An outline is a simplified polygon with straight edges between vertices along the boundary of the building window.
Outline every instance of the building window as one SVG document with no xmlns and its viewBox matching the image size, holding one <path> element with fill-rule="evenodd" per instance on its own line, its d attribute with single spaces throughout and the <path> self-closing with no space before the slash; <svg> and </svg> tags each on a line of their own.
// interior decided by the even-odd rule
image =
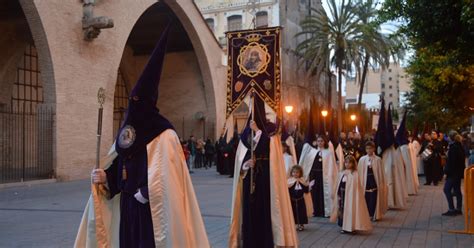
<svg viewBox="0 0 474 248">
<path fill-rule="evenodd" d="M 256 13 L 256 27 L 259 28 L 264 27 L 268 27 L 268 13 L 265 11 L 261 11 Z"/>
<path fill-rule="evenodd" d="M 41 80 L 38 62 L 38 57 L 36 49 L 34 46 L 28 45 L 25 49 L 22 59 L 17 68 L 17 76 L 12 88 L 11 107 L 12 111 L 30 113 L 36 112 L 37 106 L 44 102 L 43 95 L 43 88 Z"/>
<path fill-rule="evenodd" d="M 391 93 L 390 92 L 389 97 L 393 97 L 393 94 Z"/>
<path fill-rule="evenodd" d="M 232 15 L 227 18 L 228 26 L 228 31 L 232 31 L 241 30 L 242 28 L 242 16 L 240 15 Z"/>
<path fill-rule="evenodd" d="M 214 22 L 214 19 L 212 18 L 208 18 L 205 20 L 210 29 L 214 32 L 214 24 L 215 26 Z"/>
<path fill-rule="evenodd" d="M 389 85 L 389 89 L 392 89 L 392 85 Z"/>
<path fill-rule="evenodd" d="M 389 67 L 388 72 L 392 72 L 392 68 L 391 70 Z"/>
<path fill-rule="evenodd" d="M 388 80 L 391 81 L 392 79 L 392 77 L 389 77 Z"/>
<path fill-rule="evenodd" d="M 384 89 L 385 88 L 385 84 L 383 83 L 381 83 L 381 88 Z"/>
</svg>

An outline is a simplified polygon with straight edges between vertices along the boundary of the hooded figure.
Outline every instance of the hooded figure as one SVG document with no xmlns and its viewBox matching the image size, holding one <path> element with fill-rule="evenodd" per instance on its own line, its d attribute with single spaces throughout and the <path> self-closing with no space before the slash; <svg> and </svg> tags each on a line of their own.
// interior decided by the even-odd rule
<svg viewBox="0 0 474 248">
<path fill-rule="evenodd" d="M 396 138 L 396 142 L 398 147 L 397 149 L 401 155 L 402 160 L 404 164 L 407 188 L 407 193 L 410 195 L 416 195 L 418 191 L 419 183 L 417 172 L 416 161 L 414 156 L 415 152 L 415 148 L 413 146 L 409 141 L 407 136 L 406 123 L 406 110 L 403 117 L 403 118 L 397 131 Z"/>
<path fill-rule="evenodd" d="M 286 175 L 280 135 L 275 134 L 276 126 L 266 120 L 264 102 L 256 95 L 251 112 L 254 111 L 254 123 L 249 121 L 242 134 L 236 154 L 234 177 L 231 225 L 229 232 L 229 247 L 263 247 L 297 247 L 297 239 L 290 198 L 286 182 Z M 250 137 L 251 127 L 256 133 L 254 139 L 254 157 L 251 158 Z M 254 166 L 254 189 L 251 191 L 251 166 Z"/>
<path fill-rule="evenodd" d="M 158 98 L 158 87 L 163 64 L 169 28 L 169 24 L 165 29 L 146 66 L 130 95 L 129 105 L 125 119 L 111 150 L 99 169 L 93 171 L 92 182 L 106 185 L 108 193 L 100 196 L 103 198 L 100 206 L 92 206 L 96 203 L 90 199 L 86 207 L 76 239 L 75 247 L 210 247 L 208 240 L 180 142 L 170 122 L 160 114 L 156 106 Z"/>
<path fill-rule="evenodd" d="M 382 161 L 384 165 L 385 173 L 385 177 L 387 181 L 388 186 L 388 190 L 387 194 L 388 198 L 388 207 L 398 209 L 405 208 L 407 205 L 407 199 L 408 195 L 406 185 L 405 169 L 402 156 L 399 150 L 395 149 L 395 139 L 391 112 L 391 105 L 389 105 L 387 117 L 385 137 L 386 143 L 386 149 L 382 155 Z"/>
</svg>

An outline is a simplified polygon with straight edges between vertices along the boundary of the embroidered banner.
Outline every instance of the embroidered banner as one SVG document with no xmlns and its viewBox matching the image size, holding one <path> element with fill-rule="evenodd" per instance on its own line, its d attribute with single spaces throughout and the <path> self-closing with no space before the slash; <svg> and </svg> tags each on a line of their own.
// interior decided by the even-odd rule
<svg viewBox="0 0 474 248">
<path fill-rule="evenodd" d="M 276 113 L 280 113 L 281 85 L 280 39 L 281 27 L 272 27 L 253 30 L 246 30 L 227 32 L 228 46 L 228 67 L 227 90 L 226 118 L 228 118 L 241 103 L 249 92 L 254 92 L 272 108 Z"/>
</svg>

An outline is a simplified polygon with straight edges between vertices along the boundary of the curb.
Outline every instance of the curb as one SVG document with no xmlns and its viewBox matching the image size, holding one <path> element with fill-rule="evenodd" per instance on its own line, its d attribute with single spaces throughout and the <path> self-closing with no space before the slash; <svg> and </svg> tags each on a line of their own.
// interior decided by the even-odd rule
<svg viewBox="0 0 474 248">
<path fill-rule="evenodd" d="M 10 183 L 0 184 L 0 190 L 2 189 L 6 189 L 18 187 L 29 187 L 35 185 L 47 184 L 52 183 L 56 183 L 57 181 L 57 179 L 44 179 L 42 180 L 34 180 L 30 181 L 18 182 Z"/>
</svg>

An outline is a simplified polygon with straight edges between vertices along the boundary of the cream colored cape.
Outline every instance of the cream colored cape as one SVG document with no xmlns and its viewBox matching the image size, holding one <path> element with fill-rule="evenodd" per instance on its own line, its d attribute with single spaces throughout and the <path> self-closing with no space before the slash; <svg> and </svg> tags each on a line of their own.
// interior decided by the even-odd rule
<svg viewBox="0 0 474 248">
<path fill-rule="evenodd" d="M 322 149 L 321 153 L 323 165 L 323 174 L 324 206 L 324 210 L 325 216 L 330 216 L 331 212 L 332 201 L 331 197 L 333 188 L 336 183 L 338 167 L 335 161 L 334 154 L 330 149 Z M 309 180 L 309 175 L 315 159 L 318 152 L 319 151 L 307 143 L 305 143 L 303 147 L 300 159 L 300 166 L 302 166 L 305 180 Z"/>
<path fill-rule="evenodd" d="M 344 152 L 341 144 L 338 144 L 338 145 L 335 151 L 335 154 L 337 154 L 338 160 L 337 159 L 338 165 L 338 167 L 340 171 L 344 170 L 344 161 L 345 157 L 344 156 Z"/>
<path fill-rule="evenodd" d="M 180 143 L 175 131 L 170 129 L 163 132 L 147 145 L 148 167 L 148 180 L 149 200 L 152 218 L 156 247 L 210 247 L 199 208 Z M 120 195 L 116 195 L 112 200 L 106 200 L 104 196 L 99 210 L 105 226 L 105 236 L 110 241 L 106 247 L 119 247 L 120 199 Z M 75 243 L 75 247 L 97 247 L 95 227 L 94 209 L 93 202 L 90 198 L 84 212 Z M 101 168 L 107 168 L 111 165 L 117 154 L 113 151 L 101 162 Z"/>
<path fill-rule="evenodd" d="M 375 219 L 379 220 L 383 217 L 388 208 L 387 203 L 387 185 L 385 179 L 385 174 L 384 169 L 381 158 L 375 155 L 371 164 L 377 186 L 377 200 L 375 212 Z M 358 167 L 357 168 L 361 185 L 364 190 L 366 188 L 367 178 L 367 171 L 369 159 L 369 155 L 364 155 L 366 156 L 361 157 L 358 163 Z"/>
<path fill-rule="evenodd" d="M 419 181 L 418 180 L 416 165 L 412 159 L 412 153 L 413 147 L 412 149 L 411 144 L 407 144 L 401 146 L 396 149 L 398 149 L 405 167 L 405 172 L 407 187 L 407 191 L 408 195 L 416 195 L 418 192 Z"/>
<path fill-rule="evenodd" d="M 384 165 L 385 174 L 385 178 L 387 182 L 388 188 L 387 197 L 388 195 L 388 208 L 405 208 L 407 203 L 406 202 L 408 194 L 407 193 L 406 186 L 405 171 L 401 156 L 398 150 L 397 151 L 392 145 L 390 148 L 386 149 L 382 155 L 382 162 Z"/>
<path fill-rule="evenodd" d="M 339 198 L 337 193 L 343 174 L 346 178 L 345 195 L 344 204 L 343 221 L 342 230 L 351 232 L 356 231 L 372 231 L 372 226 L 365 199 L 365 191 L 362 187 L 357 171 L 352 172 L 345 170 L 340 172 L 338 178 L 338 182 L 334 190 L 334 204 L 332 210 L 330 221 L 335 222 L 337 221 L 339 204 Z"/>
<path fill-rule="evenodd" d="M 416 140 L 413 140 L 412 145 L 412 149 L 413 153 L 412 156 L 412 160 L 415 164 L 417 169 L 417 174 L 420 175 L 424 174 L 424 170 L 421 156 L 418 155 L 421 148 L 421 144 Z"/>
<path fill-rule="evenodd" d="M 292 136 L 290 136 L 286 139 L 285 143 L 289 146 L 292 158 L 293 165 L 296 165 L 298 161 L 297 162 L 296 150 L 294 140 Z"/>
<path fill-rule="evenodd" d="M 288 189 L 282 148 L 280 135 L 275 135 L 270 138 L 270 176 L 271 216 L 273 240 L 275 246 L 293 247 L 297 247 L 298 243 L 293 216 L 291 203 Z M 234 175 L 231 224 L 229 230 L 229 247 L 241 247 L 242 202 L 243 200 L 242 193 L 243 179 L 240 175 L 242 165 L 248 149 L 240 142 L 236 153 Z"/>
</svg>

